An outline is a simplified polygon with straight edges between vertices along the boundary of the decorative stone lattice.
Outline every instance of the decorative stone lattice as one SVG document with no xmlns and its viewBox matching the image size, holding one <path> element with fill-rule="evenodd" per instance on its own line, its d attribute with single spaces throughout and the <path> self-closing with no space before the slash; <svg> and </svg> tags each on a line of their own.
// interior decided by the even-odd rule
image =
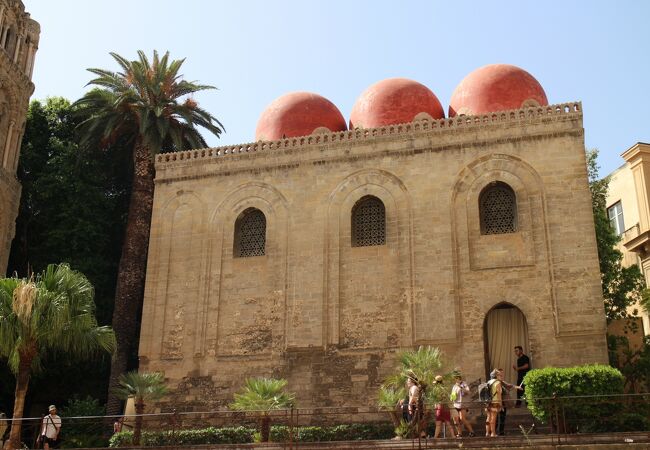
<svg viewBox="0 0 650 450">
<path fill-rule="evenodd" d="M 514 193 L 510 187 L 502 183 L 498 183 L 493 186 L 488 187 L 481 195 L 480 200 L 480 210 L 481 232 L 483 235 L 512 233 L 516 231 L 516 198 Z"/>
<path fill-rule="evenodd" d="M 355 206 L 352 213 L 352 246 L 356 247 L 384 245 L 386 241 L 385 210 L 384 204 L 376 197 L 369 196 L 361 199 Z"/>
<path fill-rule="evenodd" d="M 261 210 L 250 208 L 244 211 L 237 221 L 235 229 L 236 234 L 235 239 L 235 257 L 241 257 L 261 256 L 265 255 L 266 231 L 266 221 L 265 216 Z"/>
</svg>

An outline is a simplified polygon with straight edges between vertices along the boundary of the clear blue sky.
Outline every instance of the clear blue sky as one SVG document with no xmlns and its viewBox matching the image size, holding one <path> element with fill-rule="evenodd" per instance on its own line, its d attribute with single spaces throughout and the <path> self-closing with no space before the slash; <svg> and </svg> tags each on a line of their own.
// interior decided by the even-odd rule
<svg viewBox="0 0 650 450">
<path fill-rule="evenodd" d="M 583 101 L 587 146 L 600 148 L 601 175 L 623 164 L 619 154 L 638 141 L 650 142 L 650 1 L 435 1 L 326 0 L 256 0 L 218 1 L 180 0 L 23 0 L 32 17 L 41 23 L 42 31 L 34 72 L 37 99 L 58 95 L 74 100 L 82 94 L 91 75 L 84 70 L 89 67 L 118 68 L 108 53 L 112 51 L 134 59 L 139 48 L 151 54 L 152 49 L 169 50 L 174 58 L 187 57 L 183 72 L 187 78 L 216 86 L 220 89 L 199 94 L 195 99 L 224 123 L 227 131 L 221 139 L 209 138 L 210 145 L 224 145 L 252 141 L 259 114 L 273 99 L 289 91 L 305 90 L 319 93 L 335 103 L 347 119 L 356 98 L 367 86 L 387 77 L 408 77 L 427 85 L 438 97 L 446 110 L 453 88 L 472 70 L 488 63 L 510 63 L 526 69 L 542 83 L 551 104 L 577 100 Z"/>
</svg>

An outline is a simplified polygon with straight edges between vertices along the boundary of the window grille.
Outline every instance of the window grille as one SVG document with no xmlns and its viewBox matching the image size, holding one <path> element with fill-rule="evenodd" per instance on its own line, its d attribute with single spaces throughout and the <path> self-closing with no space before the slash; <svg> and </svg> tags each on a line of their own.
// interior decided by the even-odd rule
<svg viewBox="0 0 650 450">
<path fill-rule="evenodd" d="M 259 209 L 249 208 L 243 212 L 238 218 L 235 225 L 234 253 L 235 257 L 244 257 L 261 256 L 265 255 L 266 231 L 266 222 L 265 215 Z"/>
<path fill-rule="evenodd" d="M 481 228 L 481 234 L 487 235 L 494 234 L 503 234 L 516 232 L 517 226 L 517 218 L 516 197 L 514 191 L 505 183 L 496 182 L 484 189 L 480 196 L 479 201 Z"/>
<path fill-rule="evenodd" d="M 386 229 L 385 208 L 383 203 L 378 198 L 371 196 L 366 196 L 359 200 L 352 210 L 352 246 L 355 247 L 385 245 L 386 241 Z"/>
</svg>

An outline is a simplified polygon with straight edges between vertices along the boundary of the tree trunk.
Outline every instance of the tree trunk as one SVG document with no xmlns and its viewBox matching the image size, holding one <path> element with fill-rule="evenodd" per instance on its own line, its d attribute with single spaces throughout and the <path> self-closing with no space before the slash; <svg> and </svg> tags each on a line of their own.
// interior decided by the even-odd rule
<svg viewBox="0 0 650 450">
<path fill-rule="evenodd" d="M 266 414 L 265 413 L 261 419 L 261 442 L 269 442 L 270 432 L 271 418 Z"/>
<path fill-rule="evenodd" d="M 140 320 L 143 299 L 154 188 L 154 164 L 148 148 L 144 147 L 138 138 L 134 148 L 134 168 L 133 183 L 125 235 L 118 271 L 115 302 L 112 325 L 116 336 L 117 348 L 112 363 L 109 384 L 107 407 L 107 415 L 121 415 L 122 401 L 114 395 L 114 391 L 119 385 L 119 376 L 128 370 L 130 355 L 137 355 Z"/>
<path fill-rule="evenodd" d="M 33 356 L 26 355 L 21 352 L 18 370 L 16 377 L 15 402 L 14 403 L 13 417 L 9 439 L 7 441 L 4 446 L 4 450 L 21 449 L 21 441 L 22 419 L 24 416 L 24 406 L 30 378 Z"/>
<path fill-rule="evenodd" d="M 136 397 L 135 402 L 135 408 L 136 414 L 134 427 L 133 440 L 133 445 L 138 446 L 140 445 L 141 436 L 143 420 L 144 408 L 144 404 L 142 400 Z"/>
</svg>

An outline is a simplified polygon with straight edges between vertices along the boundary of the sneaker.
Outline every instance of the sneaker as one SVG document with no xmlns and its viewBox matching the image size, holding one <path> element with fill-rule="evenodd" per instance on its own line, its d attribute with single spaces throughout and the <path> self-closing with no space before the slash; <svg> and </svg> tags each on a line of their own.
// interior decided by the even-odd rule
<svg viewBox="0 0 650 450">
<path fill-rule="evenodd" d="M 468 435 L 468 437 L 472 438 L 476 436 L 475 435 L 474 432 L 470 432 Z"/>
</svg>

